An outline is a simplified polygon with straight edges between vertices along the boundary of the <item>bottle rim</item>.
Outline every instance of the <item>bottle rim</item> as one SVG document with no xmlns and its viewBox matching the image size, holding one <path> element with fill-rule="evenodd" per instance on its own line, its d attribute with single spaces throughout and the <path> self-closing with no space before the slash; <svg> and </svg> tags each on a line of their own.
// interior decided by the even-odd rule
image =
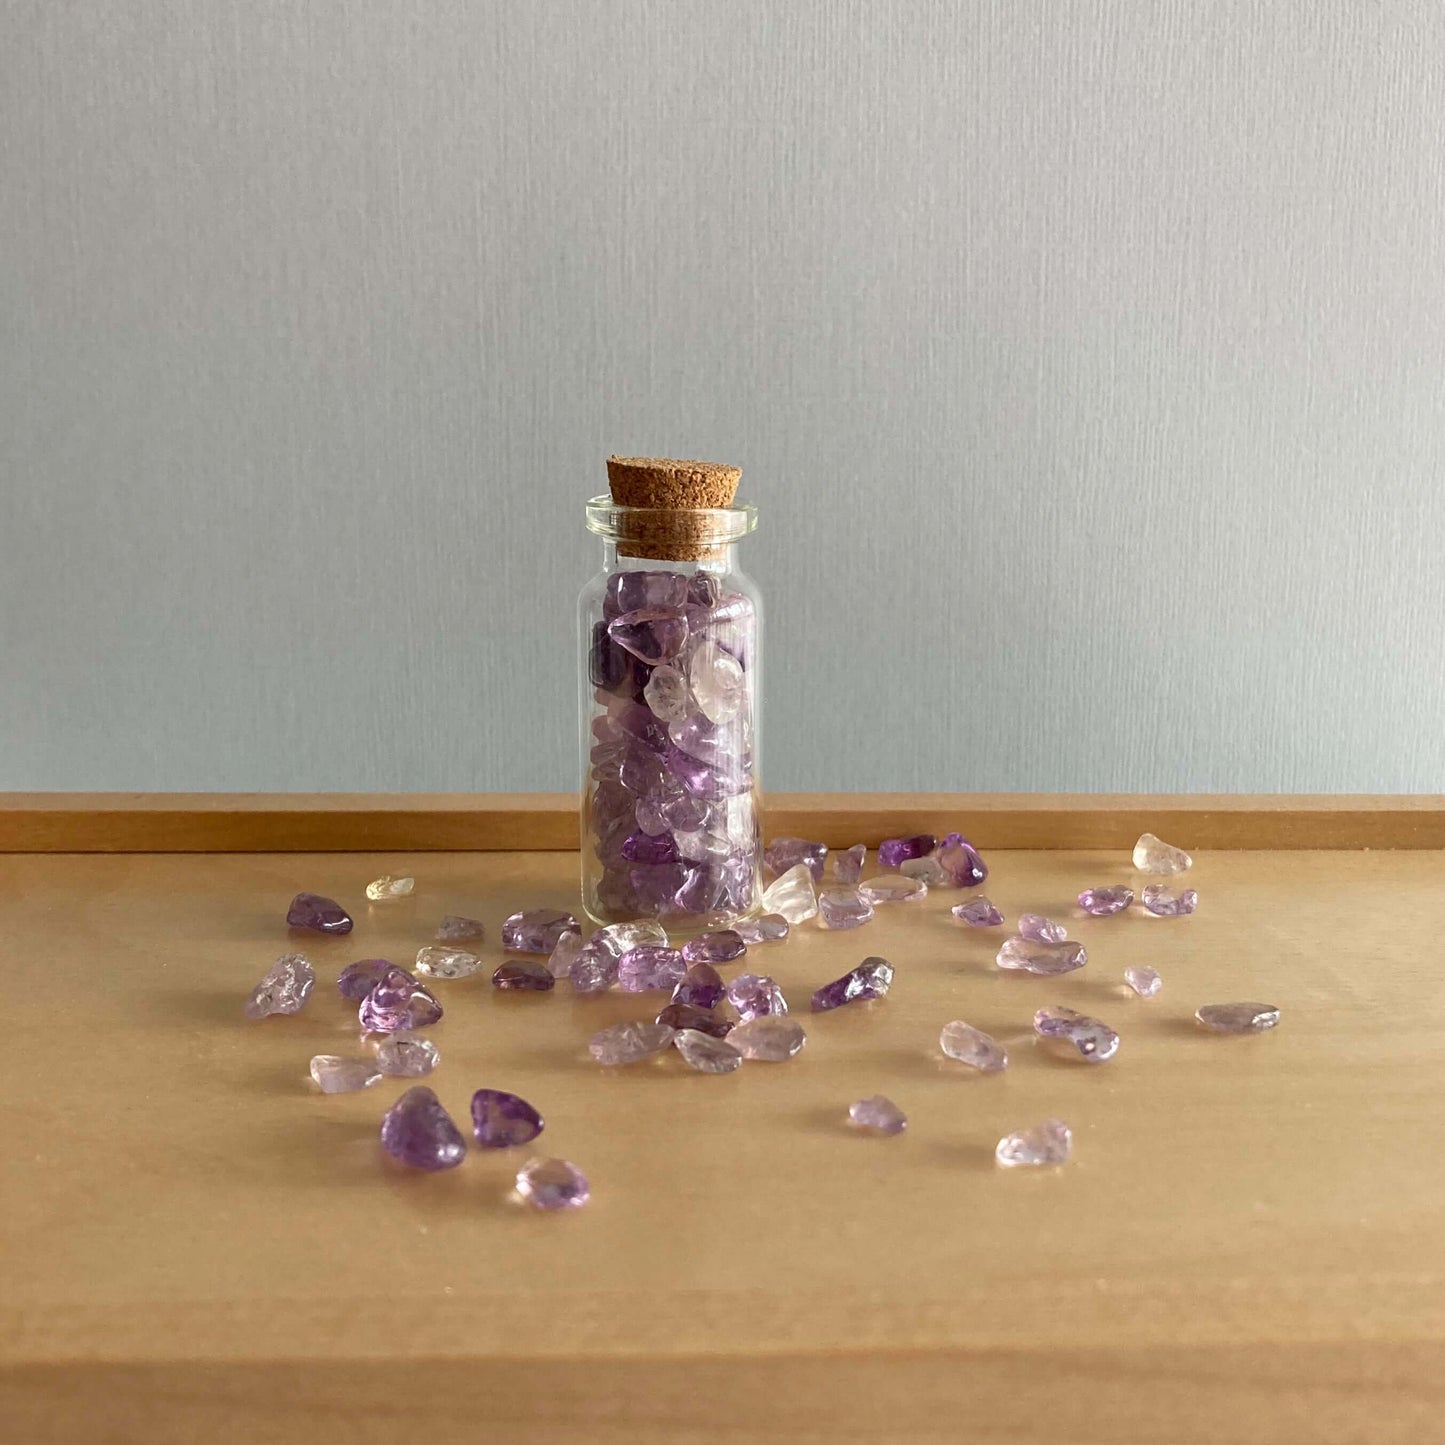
<svg viewBox="0 0 1445 1445">
<path fill-rule="evenodd" d="M 609 541 L 618 542 L 659 534 L 682 525 L 694 546 L 713 547 L 729 544 L 753 532 L 757 524 L 757 510 L 752 504 L 737 504 L 723 508 L 651 508 L 622 506 L 606 494 L 591 498 L 586 504 L 586 524 L 589 531 Z"/>
</svg>

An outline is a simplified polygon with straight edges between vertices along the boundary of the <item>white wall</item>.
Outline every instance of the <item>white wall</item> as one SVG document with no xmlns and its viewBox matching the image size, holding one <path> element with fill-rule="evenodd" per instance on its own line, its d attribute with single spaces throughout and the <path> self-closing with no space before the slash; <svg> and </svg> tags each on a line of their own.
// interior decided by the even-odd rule
<svg viewBox="0 0 1445 1445">
<path fill-rule="evenodd" d="M 0 788 L 566 788 L 574 775 L 573 598 L 597 553 L 580 515 L 612 449 L 734 461 L 764 519 L 746 557 L 769 602 L 768 782 L 782 788 L 1445 790 L 1445 9 L 1435 0 L 1108 0 L 899 3 L 491 3 L 457 0 L 0 0 Z"/>
</svg>

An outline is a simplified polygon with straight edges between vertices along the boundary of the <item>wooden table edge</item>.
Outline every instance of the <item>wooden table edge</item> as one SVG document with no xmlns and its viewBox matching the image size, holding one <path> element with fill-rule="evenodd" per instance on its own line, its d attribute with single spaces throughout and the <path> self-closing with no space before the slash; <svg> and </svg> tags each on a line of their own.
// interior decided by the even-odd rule
<svg viewBox="0 0 1445 1445">
<path fill-rule="evenodd" d="M 1266 795 L 994 794 L 942 793 L 773 793 L 764 798 L 768 837 L 797 836 L 842 846 L 911 833 L 963 830 L 980 849 L 1126 849 L 1146 830 L 1188 849 L 1445 849 L 1445 795 Z M 574 851 L 580 841 L 575 793 L 417 794 L 0 793 L 0 853 L 507 851 Z"/>
</svg>

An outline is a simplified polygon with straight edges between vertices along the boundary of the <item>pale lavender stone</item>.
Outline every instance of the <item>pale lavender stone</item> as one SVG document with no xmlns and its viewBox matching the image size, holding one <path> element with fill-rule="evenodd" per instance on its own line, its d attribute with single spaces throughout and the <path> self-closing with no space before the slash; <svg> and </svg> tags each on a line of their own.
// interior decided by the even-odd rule
<svg viewBox="0 0 1445 1445">
<path fill-rule="evenodd" d="M 293 899 L 288 910 L 287 922 L 292 928 L 306 929 L 331 934 L 346 934 L 352 932 L 353 920 L 335 900 L 308 892 L 299 892 Z"/>
<path fill-rule="evenodd" d="M 779 838 L 769 843 L 764 855 L 765 866 L 774 874 L 778 875 L 799 864 L 806 864 L 816 882 L 822 881 L 825 862 L 829 851 L 826 844 L 795 838 Z"/>
<path fill-rule="evenodd" d="M 873 901 L 863 896 L 857 888 L 847 887 L 829 887 L 818 893 L 817 906 L 820 925 L 829 930 L 844 930 L 862 926 L 873 919 L 875 911 Z"/>
<path fill-rule="evenodd" d="M 699 866 L 685 871 L 682 882 L 673 895 L 672 902 L 675 908 L 686 914 L 701 915 L 713 912 L 722 905 L 728 882 L 726 874 L 722 869 L 705 866 Z"/>
<path fill-rule="evenodd" d="M 533 909 L 514 913 L 507 918 L 502 927 L 502 944 L 505 951 L 550 955 L 563 933 L 581 931 L 577 919 L 570 913 L 554 909 Z"/>
<path fill-rule="evenodd" d="M 437 928 L 436 939 L 440 942 L 462 942 L 482 939 L 485 931 L 484 926 L 479 920 L 459 915 L 448 915 L 443 917 Z"/>
<path fill-rule="evenodd" d="M 643 757 L 652 753 L 654 762 L 671 747 L 667 727 L 644 706 L 634 703 L 624 708 L 617 716 L 617 722 L 621 732 L 642 746 L 632 749 L 633 754 Z M 659 783 L 665 781 L 664 775 L 655 773 L 654 778 Z"/>
<path fill-rule="evenodd" d="M 899 866 L 899 873 L 906 878 L 918 880 L 927 888 L 948 886 L 952 884 L 952 876 L 934 855 L 930 855 L 923 858 L 906 860 Z"/>
<path fill-rule="evenodd" d="M 857 1100 L 849 1107 L 849 1119 L 854 1126 L 867 1132 L 888 1136 L 903 1134 L 907 1127 L 907 1116 L 893 1101 L 880 1094 Z"/>
<path fill-rule="evenodd" d="M 765 913 L 754 919 L 743 920 L 734 924 L 734 929 L 749 947 L 785 940 L 790 932 L 790 926 L 788 920 L 780 914 Z"/>
<path fill-rule="evenodd" d="M 655 837 L 667 834 L 670 826 L 662 815 L 658 800 L 651 797 L 638 797 L 634 807 L 634 816 L 638 829 L 644 834 Z"/>
<path fill-rule="evenodd" d="M 683 952 L 673 948 L 651 944 L 642 944 L 628 950 L 617 963 L 617 983 L 622 992 L 637 993 L 663 989 L 671 990 L 681 981 L 686 971 Z"/>
<path fill-rule="evenodd" d="M 988 868 L 981 856 L 969 841 L 957 833 L 949 833 L 941 842 L 937 851 L 938 860 L 951 876 L 954 887 L 967 888 L 980 886 L 988 877 Z"/>
<path fill-rule="evenodd" d="M 623 614 L 608 623 L 608 635 L 617 644 L 642 662 L 653 665 L 672 661 L 682 652 L 688 638 L 688 623 L 683 611 L 665 608 L 641 608 Z"/>
<path fill-rule="evenodd" d="M 856 844 L 844 850 L 834 850 L 830 856 L 830 866 L 829 871 L 831 878 L 839 884 L 856 885 L 861 878 L 866 859 L 867 849 L 865 844 Z"/>
<path fill-rule="evenodd" d="M 315 984 L 314 969 L 304 954 L 289 953 L 276 958 L 254 990 L 242 1009 L 246 1017 L 258 1019 L 275 1014 L 296 1014 L 305 1004 Z"/>
<path fill-rule="evenodd" d="M 954 917 L 973 927 L 993 927 L 1003 925 L 1004 915 L 986 896 L 978 895 L 964 903 L 953 906 L 950 911 Z"/>
<path fill-rule="evenodd" d="M 441 1005 L 430 992 L 405 969 L 394 967 L 387 971 L 360 1003 L 358 1017 L 363 1030 L 369 1032 L 390 1033 L 402 1030 L 413 1031 L 427 1027 L 441 1019 L 443 1012 Z"/>
<path fill-rule="evenodd" d="M 668 725 L 665 732 L 672 744 L 683 753 L 705 763 L 726 762 L 735 757 L 739 749 L 737 728 L 719 727 L 698 714 L 682 722 Z"/>
<path fill-rule="evenodd" d="M 902 862 L 926 856 L 938 846 L 938 840 L 931 833 L 901 838 L 886 839 L 878 846 L 876 856 L 879 865 L 886 869 L 896 869 Z"/>
<path fill-rule="evenodd" d="M 1176 895 L 1164 884 L 1150 884 L 1142 890 L 1142 901 L 1145 908 L 1151 914 L 1162 917 L 1186 916 L 1196 911 L 1198 898 L 1197 891 L 1185 888 Z"/>
<path fill-rule="evenodd" d="M 343 998 L 356 1002 L 364 998 L 392 965 L 387 959 L 363 959 L 342 968 L 337 980 L 337 988 Z"/>
<path fill-rule="evenodd" d="M 894 969 L 888 961 L 879 957 L 869 957 L 852 970 L 816 991 L 812 998 L 812 1009 L 817 1012 L 828 1011 L 855 1002 L 881 999 L 887 995 L 894 977 Z"/>
<path fill-rule="evenodd" d="M 677 1030 L 667 1025 L 644 1021 L 631 1021 L 604 1028 L 593 1035 L 589 1045 L 589 1051 L 598 1064 L 612 1066 L 627 1065 L 658 1054 L 671 1046 Z"/>
<path fill-rule="evenodd" d="M 739 1024 L 729 1035 L 727 1040 L 745 1059 L 766 1062 L 784 1062 L 796 1056 L 806 1044 L 805 1030 L 792 1019 L 774 1015 L 760 1015 Z"/>
<path fill-rule="evenodd" d="M 1049 943 L 1063 943 L 1067 937 L 1066 926 L 1042 915 L 1027 912 L 1019 915 L 1017 926 L 1019 936 L 1033 941 Z"/>
<path fill-rule="evenodd" d="M 667 766 L 689 793 L 698 798 L 714 801 L 748 791 L 752 785 L 751 773 L 736 760 L 722 758 L 707 764 L 677 747 L 673 747 L 663 756 Z"/>
<path fill-rule="evenodd" d="M 743 938 L 733 929 L 723 929 L 700 934 L 687 941 L 682 948 L 682 956 L 690 963 L 724 964 L 735 961 L 746 953 L 747 945 Z"/>
<path fill-rule="evenodd" d="M 376 1064 L 384 1075 L 396 1077 L 418 1077 L 430 1074 L 440 1063 L 440 1051 L 431 1040 L 404 1031 L 384 1036 L 375 1046 Z"/>
<path fill-rule="evenodd" d="M 1126 983 L 1135 994 L 1143 998 L 1153 997 L 1161 991 L 1163 984 L 1160 974 L 1150 966 L 1133 965 L 1125 968 L 1123 976 Z"/>
<path fill-rule="evenodd" d="M 927 894 L 927 886 L 923 881 L 900 874 L 888 875 L 879 875 L 858 884 L 858 895 L 875 906 L 903 902 L 921 901 Z"/>
<path fill-rule="evenodd" d="M 743 1062 L 743 1054 L 727 1040 L 697 1029 L 684 1028 L 678 1031 L 673 1044 L 688 1066 L 700 1072 L 718 1074 L 735 1071 Z"/>
<path fill-rule="evenodd" d="M 735 1025 L 735 1021 L 727 1018 L 714 1009 L 705 1009 L 692 1004 L 671 1001 L 657 1014 L 656 1023 L 670 1027 L 680 1032 L 686 1030 L 704 1033 L 716 1038 L 725 1038 Z"/>
<path fill-rule="evenodd" d="M 688 966 L 685 975 L 676 985 L 670 1002 L 687 1004 L 706 1010 L 715 1009 L 722 1001 L 725 991 L 722 977 L 710 963 L 700 962 Z"/>
<path fill-rule="evenodd" d="M 544 992 L 554 990 L 556 979 L 547 965 L 530 958 L 505 959 L 492 973 L 492 985 L 499 990 L 513 992 Z"/>
<path fill-rule="evenodd" d="M 1086 1062 L 1096 1064 L 1108 1061 L 1117 1053 L 1121 1041 L 1117 1032 L 1099 1020 L 1057 1004 L 1039 1009 L 1034 1016 L 1034 1030 L 1040 1037 L 1067 1046 Z"/>
<path fill-rule="evenodd" d="M 1009 1134 L 1000 1139 L 996 1147 L 996 1160 L 999 1166 L 1006 1168 L 1056 1166 L 1066 1163 L 1071 1155 L 1072 1135 L 1068 1125 L 1057 1119 L 1049 1119 L 1036 1126 Z"/>
<path fill-rule="evenodd" d="M 394 1158 L 411 1167 L 434 1171 L 451 1168 L 461 1163 L 466 1153 L 466 1141 L 431 1088 L 417 1085 L 406 1091 L 383 1117 L 380 1130 L 381 1144 Z"/>
<path fill-rule="evenodd" d="M 649 752 L 639 746 L 633 746 L 622 756 L 618 772 L 618 781 L 624 792 L 622 804 L 628 806 L 625 794 L 651 798 L 662 798 L 680 790 L 680 785 L 668 769 L 661 755 Z M 611 829 L 617 825 L 609 820 L 607 835 L 599 841 L 611 842 Z M 612 793 L 605 794 L 609 806 L 617 801 Z M 597 796 L 600 804 L 604 797 L 600 788 Z M 630 805 L 635 815 L 635 800 Z"/>
<path fill-rule="evenodd" d="M 483 1088 L 474 1092 L 470 1107 L 474 1134 L 479 1145 L 488 1149 L 513 1147 L 528 1143 L 539 1135 L 545 1126 L 542 1116 L 531 1104 L 517 1095 L 507 1091 Z"/>
<path fill-rule="evenodd" d="M 1037 975 L 1048 976 L 1066 973 L 1084 966 L 1087 961 L 1087 954 L 1082 944 L 1075 942 L 1052 943 L 1015 936 L 1006 940 L 996 956 L 997 965 L 1002 969 L 1022 971 Z"/>
<path fill-rule="evenodd" d="M 701 829 L 708 820 L 714 806 L 704 799 L 696 798 L 684 791 L 660 800 L 657 810 L 668 827 L 680 832 L 692 832 Z"/>
<path fill-rule="evenodd" d="M 515 1184 L 517 1195 L 534 1208 L 547 1211 L 585 1206 L 590 1198 L 590 1187 L 585 1177 L 575 1164 L 561 1159 L 535 1159 L 526 1164 L 517 1174 Z"/>
<path fill-rule="evenodd" d="M 1224 1033 L 1251 1033 L 1262 1032 L 1276 1027 L 1280 1020 L 1280 1010 L 1272 1005 L 1255 1002 L 1233 1002 L 1201 1006 L 1196 1012 L 1196 1018 L 1199 1023 L 1212 1031 Z"/>
<path fill-rule="evenodd" d="M 786 1015 L 788 1011 L 786 999 L 779 985 L 769 976 L 744 972 L 738 975 L 727 985 L 726 997 L 743 1021 L 762 1017 Z"/>
<path fill-rule="evenodd" d="M 624 839 L 620 850 L 623 858 L 631 862 L 651 865 L 674 863 L 679 855 L 678 845 L 670 833 L 665 831 L 654 837 L 639 829 Z"/>
<path fill-rule="evenodd" d="M 1078 894 L 1078 903 L 1081 909 L 1094 916 L 1110 916 L 1120 913 L 1132 905 L 1135 897 L 1133 890 L 1126 885 L 1102 886 L 1085 889 Z"/>
<path fill-rule="evenodd" d="M 954 1020 L 944 1026 L 940 1035 L 940 1048 L 945 1055 L 981 1072 L 999 1072 L 1007 1067 L 1008 1059 L 1007 1050 L 989 1035 L 961 1020 Z"/>
<path fill-rule="evenodd" d="M 595 939 L 584 946 L 569 966 L 568 977 L 574 991 L 586 994 L 600 993 L 611 989 L 617 980 L 619 961 L 617 956 L 604 944 Z"/>
<path fill-rule="evenodd" d="M 346 1058 L 334 1055 L 316 1055 L 310 1061 L 310 1073 L 313 1080 L 323 1093 L 332 1094 L 360 1091 L 377 1083 L 383 1076 L 382 1071 L 371 1061 Z"/>
<path fill-rule="evenodd" d="M 651 609 L 681 610 L 689 599 L 689 579 L 685 574 L 665 569 L 628 569 L 615 572 L 609 577 L 603 603 L 603 616 L 611 619 L 626 613 Z"/>
</svg>

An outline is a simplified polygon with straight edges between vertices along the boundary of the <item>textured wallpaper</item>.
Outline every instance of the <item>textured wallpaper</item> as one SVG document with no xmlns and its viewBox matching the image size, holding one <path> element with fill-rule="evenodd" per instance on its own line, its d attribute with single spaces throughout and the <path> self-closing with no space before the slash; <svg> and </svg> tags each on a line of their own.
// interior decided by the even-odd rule
<svg viewBox="0 0 1445 1445">
<path fill-rule="evenodd" d="M 781 788 L 1445 790 L 1445 11 L 1438 3 L 1044 3 L 500 3 L 368 0 L 3 0 L 0 35 L 0 788 L 438 789 L 570 787 L 576 775 L 574 596 L 601 556 L 581 517 L 610 450 L 735 461 L 763 519 L 743 558 L 768 600 L 767 783 Z"/>
</svg>

